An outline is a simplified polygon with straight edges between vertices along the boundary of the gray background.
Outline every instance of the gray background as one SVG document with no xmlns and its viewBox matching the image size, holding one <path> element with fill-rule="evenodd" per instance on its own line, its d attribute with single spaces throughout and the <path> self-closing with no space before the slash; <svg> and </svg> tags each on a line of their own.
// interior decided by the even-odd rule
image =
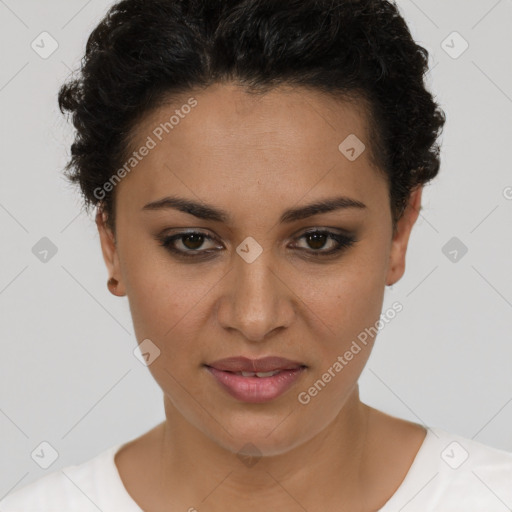
<svg viewBox="0 0 512 512">
<path fill-rule="evenodd" d="M 164 419 L 161 391 L 147 370 L 132 354 L 136 344 L 126 298 L 114 298 L 106 288 L 107 277 L 94 221 L 81 213 L 79 194 L 66 183 L 61 173 L 68 157 L 73 128 L 58 111 L 56 97 L 59 86 L 79 64 L 88 35 L 112 3 L 103 0 L 29 1 L 0 0 L 0 32 L 2 55 L 0 70 L 1 146 L 0 224 L 1 228 L 0 275 L 1 346 L 0 371 L 0 498 L 15 487 L 23 486 L 50 471 L 87 460 L 108 447 L 140 435 Z M 512 0 L 401 0 L 398 4 L 416 40 L 432 53 L 429 86 L 449 118 L 442 139 L 442 167 L 439 177 L 425 189 L 422 212 L 411 238 L 405 277 L 387 292 L 384 310 L 398 299 L 405 309 L 380 332 L 375 349 L 360 381 L 362 401 L 389 413 L 512 451 L 512 271 L 512 174 L 510 154 L 512 143 Z M 47 470 L 40 468 L 30 456 L 43 440 L 51 444 L 60 455 Z M 44 60 L 30 45 L 45 30 L 59 43 L 56 51 Z M 31 250 L 45 236 L 57 247 L 57 254 L 42 263 Z M 455 236 L 469 251 L 454 262 L 445 244 Z M 456 30 L 470 45 L 457 59 L 444 51 L 458 52 L 462 42 L 450 34 Z"/>
</svg>

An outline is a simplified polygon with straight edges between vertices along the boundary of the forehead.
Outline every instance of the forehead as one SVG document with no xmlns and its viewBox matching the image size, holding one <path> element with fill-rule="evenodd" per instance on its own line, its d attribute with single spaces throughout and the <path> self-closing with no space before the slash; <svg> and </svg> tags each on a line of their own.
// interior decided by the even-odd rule
<svg viewBox="0 0 512 512">
<path fill-rule="evenodd" d="M 152 133 L 159 143 L 166 139 L 168 147 L 179 146 L 184 149 L 201 145 L 210 150 L 221 152 L 227 148 L 234 150 L 242 144 L 244 150 L 276 146 L 292 149 L 295 154 L 318 152 L 333 144 L 337 150 L 337 140 L 354 132 L 362 139 L 367 139 L 366 115 L 362 102 L 349 102 L 335 99 L 318 91 L 300 87 L 280 86 L 265 93 L 250 93 L 241 87 L 233 84 L 215 84 L 200 92 L 180 95 L 147 115 L 134 131 L 136 141 L 142 142 L 144 137 Z M 189 106 L 193 100 L 196 106 Z"/>
<path fill-rule="evenodd" d="M 119 188 L 125 187 L 133 200 L 139 203 L 156 199 L 166 192 L 194 190 L 197 196 L 204 198 L 213 195 L 231 197 L 255 191 L 260 197 L 275 198 L 285 189 L 297 200 L 321 181 L 323 190 L 328 192 L 334 186 L 354 195 L 364 194 L 364 189 L 372 186 L 382 178 L 370 163 L 367 119 L 363 104 L 343 102 L 314 90 L 281 86 L 264 94 L 250 94 L 239 86 L 228 84 L 216 84 L 205 90 L 184 94 L 150 113 L 133 129 L 133 150 L 145 145 L 151 148 L 139 162 L 135 170 L 120 183 Z M 340 144 L 354 136 L 366 146 L 358 158 L 351 161 L 340 149 Z"/>
</svg>

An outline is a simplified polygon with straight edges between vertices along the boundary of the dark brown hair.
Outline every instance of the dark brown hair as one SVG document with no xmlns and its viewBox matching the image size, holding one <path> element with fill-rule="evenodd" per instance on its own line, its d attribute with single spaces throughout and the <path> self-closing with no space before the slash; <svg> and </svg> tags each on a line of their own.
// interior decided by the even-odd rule
<svg viewBox="0 0 512 512">
<path fill-rule="evenodd" d="M 428 69 L 428 52 L 414 41 L 395 3 L 384 0 L 123 0 L 113 5 L 89 37 L 78 76 L 62 86 L 58 95 L 59 109 L 71 113 L 76 132 L 65 174 L 70 181 L 80 185 L 85 207 L 100 205 L 107 212 L 110 226 L 115 232 L 114 190 L 101 197 L 96 193 L 125 162 L 130 153 L 130 135 L 144 115 L 175 95 L 221 82 L 230 81 L 245 87 L 249 91 L 263 93 L 281 84 L 309 87 L 343 100 L 361 99 L 368 115 L 371 156 L 388 178 L 390 201 L 394 227 L 402 214 L 410 193 L 415 186 L 424 184 L 436 176 L 440 165 L 437 138 L 445 122 L 445 116 L 425 87 L 424 76 Z"/>
</svg>

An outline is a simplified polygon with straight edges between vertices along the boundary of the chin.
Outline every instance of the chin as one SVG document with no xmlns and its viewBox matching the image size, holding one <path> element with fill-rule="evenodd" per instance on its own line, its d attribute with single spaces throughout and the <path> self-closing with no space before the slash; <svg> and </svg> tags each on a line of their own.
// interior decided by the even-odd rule
<svg viewBox="0 0 512 512">
<path fill-rule="evenodd" d="M 210 436 L 219 445 L 237 455 L 258 457 L 265 456 L 276 456 L 288 452 L 297 446 L 305 442 L 315 434 L 302 431 L 296 423 L 297 419 L 288 411 L 284 411 L 279 414 L 265 415 L 256 418 L 254 414 L 243 414 L 235 415 L 225 424 L 226 430 L 215 428 L 216 433 Z"/>
</svg>

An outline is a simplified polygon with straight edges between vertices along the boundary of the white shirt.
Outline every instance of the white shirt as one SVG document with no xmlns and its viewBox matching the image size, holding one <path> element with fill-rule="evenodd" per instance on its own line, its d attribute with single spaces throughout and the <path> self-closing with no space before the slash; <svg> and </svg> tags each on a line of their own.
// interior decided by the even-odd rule
<svg viewBox="0 0 512 512">
<path fill-rule="evenodd" d="M 397 490 L 384 506 L 376 512 L 509 512 L 512 508 L 512 454 L 447 432 L 437 428 L 430 428 L 406 476 Z M 125 489 L 114 461 L 114 456 L 124 443 L 119 443 L 81 464 L 68 466 L 52 472 L 25 486 L 8 494 L 0 503 L 0 512 L 99 512 L 143 512 Z"/>
</svg>

